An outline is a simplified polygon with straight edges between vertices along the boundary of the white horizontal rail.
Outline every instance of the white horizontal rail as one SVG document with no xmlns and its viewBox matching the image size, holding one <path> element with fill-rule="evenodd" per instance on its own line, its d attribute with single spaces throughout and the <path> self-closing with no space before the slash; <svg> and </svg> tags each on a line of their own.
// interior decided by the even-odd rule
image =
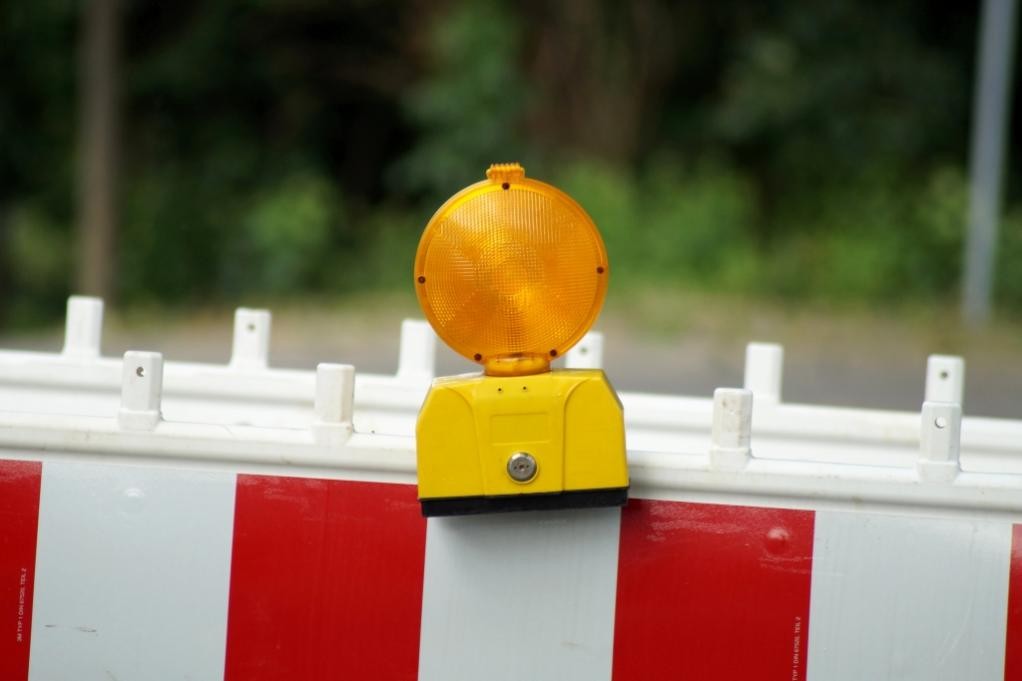
<svg viewBox="0 0 1022 681">
<path fill-rule="evenodd" d="M 423 321 L 407 320 L 402 324 L 399 368 L 394 376 L 355 374 L 353 367 L 343 370 L 348 397 L 333 396 L 332 410 L 348 400 L 339 421 L 324 421 L 325 398 L 318 392 L 316 372 L 268 368 L 271 317 L 268 311 L 243 309 L 236 312 L 232 358 L 227 366 L 163 361 L 160 415 L 171 421 L 304 430 L 317 427 L 320 439 L 336 443 L 352 430 L 366 434 L 411 436 L 415 419 L 434 371 L 435 335 Z M 783 349 L 775 344 L 751 343 L 746 354 L 745 390 L 755 406 L 751 416 L 756 459 L 910 468 L 916 466 L 920 440 L 925 434 L 916 413 L 782 403 Z M 121 401 L 122 382 L 129 376 L 122 359 L 100 357 L 102 305 L 97 299 L 74 297 L 69 300 L 65 347 L 61 354 L 0 351 L 0 411 L 76 416 L 109 417 L 125 411 Z M 715 402 L 708 398 L 622 393 L 630 449 L 639 452 L 668 454 L 707 450 Z M 959 465 L 967 472 L 1022 473 L 1022 421 L 967 416 L 960 419 Z M 934 355 L 928 362 L 925 397 L 928 402 L 960 403 L 965 378 L 962 358 Z M 603 337 L 596 332 L 588 334 L 565 360 L 571 367 L 598 367 L 602 362 Z M 722 455 L 718 446 L 718 467 L 735 468 L 734 455 Z"/>
<path fill-rule="evenodd" d="M 732 391 L 738 398 L 737 406 L 718 398 L 718 410 L 727 409 L 715 442 L 707 438 L 702 449 L 670 453 L 629 449 L 631 483 L 639 493 L 662 492 L 684 495 L 712 494 L 774 499 L 779 503 L 814 503 L 821 500 L 856 505 L 869 504 L 1022 513 L 1022 475 L 999 472 L 978 472 L 956 469 L 937 476 L 928 474 L 923 464 L 931 462 L 936 446 L 929 441 L 919 442 L 915 465 L 868 466 L 809 459 L 796 461 L 747 457 L 740 466 L 717 464 L 720 448 L 745 449 L 750 442 L 745 433 L 748 424 L 740 412 L 747 406 L 740 391 Z M 279 467 L 287 474 L 302 475 L 305 470 L 336 477 L 379 477 L 408 482 L 414 482 L 414 438 L 356 433 L 324 441 L 314 425 L 306 430 L 159 421 L 149 430 L 132 428 L 115 418 L 0 412 L 0 448 L 19 458 L 50 455 L 124 457 L 128 460 L 186 461 L 201 465 Z M 754 452 L 756 443 L 753 426 L 750 451 Z"/>
<path fill-rule="evenodd" d="M 241 308 L 236 313 L 231 361 L 226 365 L 166 361 L 164 365 L 164 413 L 171 419 L 276 426 L 305 427 L 314 419 L 314 372 L 268 368 L 271 316 L 268 311 Z M 74 296 L 69 299 L 65 346 L 61 354 L 0 351 L 0 409 L 38 411 L 57 414 L 108 415 L 118 405 L 122 368 L 120 359 L 100 357 L 103 304 L 99 299 Z M 355 388 L 360 409 L 357 426 L 365 431 L 412 432 L 414 419 L 434 373 L 435 336 L 425 321 L 407 320 L 402 325 L 400 360 L 396 376 L 359 374 Z"/>
</svg>

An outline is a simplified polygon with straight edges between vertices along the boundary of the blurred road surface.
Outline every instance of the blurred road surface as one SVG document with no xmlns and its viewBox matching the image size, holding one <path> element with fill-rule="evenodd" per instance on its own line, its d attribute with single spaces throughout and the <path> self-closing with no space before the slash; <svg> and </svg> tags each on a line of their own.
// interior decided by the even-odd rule
<svg viewBox="0 0 1022 681">
<path fill-rule="evenodd" d="M 917 411 L 921 405 L 927 353 L 962 354 L 966 360 L 965 413 L 1022 419 L 1022 328 L 1004 323 L 983 334 L 969 335 L 935 313 L 878 316 L 870 312 L 813 310 L 793 313 L 740 302 L 699 299 L 613 300 L 597 326 L 605 335 L 604 367 L 618 390 L 709 396 L 716 386 L 741 386 L 745 343 L 754 340 L 779 342 L 785 344 L 784 401 Z M 309 369 L 323 361 L 352 363 L 360 371 L 391 374 L 396 368 L 400 322 L 404 316 L 420 317 L 412 299 L 363 300 L 350 305 L 288 306 L 274 312 L 270 362 L 273 366 Z M 168 359 L 223 363 L 230 355 L 232 311 L 219 309 L 190 314 L 158 312 L 136 313 L 124 319 L 108 314 L 103 349 L 105 355 L 117 356 L 129 349 L 162 351 Z M 28 334 L 0 335 L 0 348 L 56 351 L 61 346 L 61 328 Z M 441 374 L 471 371 L 475 368 L 441 345 L 437 368 Z"/>
</svg>

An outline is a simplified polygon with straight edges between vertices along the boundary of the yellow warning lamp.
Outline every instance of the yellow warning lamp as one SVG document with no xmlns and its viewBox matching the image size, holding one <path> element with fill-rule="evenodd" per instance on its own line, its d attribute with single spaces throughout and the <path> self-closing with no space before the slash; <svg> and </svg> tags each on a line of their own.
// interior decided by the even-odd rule
<svg viewBox="0 0 1022 681">
<path fill-rule="evenodd" d="M 598 317 L 606 292 L 609 269 L 604 243 L 591 219 L 575 201 L 551 185 L 527 178 L 520 164 L 491 165 L 485 181 L 469 186 L 450 198 L 429 221 L 420 241 L 414 267 L 415 287 L 422 310 L 439 337 L 459 354 L 483 366 L 483 373 L 435 379 L 420 412 L 417 425 L 418 490 L 424 516 L 453 515 L 502 511 L 623 505 L 627 499 L 628 483 L 622 406 L 601 370 L 550 370 L 550 362 L 578 342 Z"/>
</svg>

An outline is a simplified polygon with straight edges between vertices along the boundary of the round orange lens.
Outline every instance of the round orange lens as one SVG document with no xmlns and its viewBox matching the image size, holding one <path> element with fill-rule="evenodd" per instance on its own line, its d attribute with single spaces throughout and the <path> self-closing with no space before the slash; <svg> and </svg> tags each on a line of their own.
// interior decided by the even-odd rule
<svg viewBox="0 0 1022 681">
<path fill-rule="evenodd" d="M 547 371 L 551 360 L 563 354 L 581 338 L 597 318 L 605 296 L 609 268 L 604 244 L 592 220 L 575 201 L 551 185 L 525 178 L 521 165 L 492 165 L 485 181 L 466 188 L 447 201 L 428 223 L 419 244 L 414 269 L 417 296 L 424 313 L 439 336 L 456 352 L 483 365 L 490 375 L 517 375 Z"/>
</svg>

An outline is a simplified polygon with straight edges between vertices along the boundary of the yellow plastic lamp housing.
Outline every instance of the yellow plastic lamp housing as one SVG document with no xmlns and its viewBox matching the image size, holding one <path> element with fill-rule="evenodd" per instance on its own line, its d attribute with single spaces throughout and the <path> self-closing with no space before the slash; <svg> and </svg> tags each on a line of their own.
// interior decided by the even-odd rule
<svg viewBox="0 0 1022 681">
<path fill-rule="evenodd" d="M 604 301 L 609 273 L 605 246 L 592 220 L 577 203 L 561 191 L 545 183 L 526 178 L 522 167 L 516 164 L 491 166 L 486 179 L 457 193 L 438 210 L 425 229 L 418 248 L 414 270 L 416 292 L 423 311 L 440 338 L 461 355 L 484 366 L 487 375 L 524 375 L 548 371 L 550 362 L 576 344 L 596 320 Z"/>
<path fill-rule="evenodd" d="M 416 430 L 419 497 L 424 515 L 456 515 L 486 512 L 623 505 L 629 484 L 621 403 L 601 370 L 550 370 L 550 361 L 570 349 L 594 323 L 606 294 L 608 268 L 605 248 L 593 222 L 576 202 L 550 185 L 526 178 L 520 165 L 492 165 L 485 181 L 468 187 L 446 202 L 427 225 L 419 246 L 414 271 L 416 291 L 423 310 L 438 335 L 458 353 L 484 366 L 484 373 L 435 379 L 420 412 Z"/>
</svg>

